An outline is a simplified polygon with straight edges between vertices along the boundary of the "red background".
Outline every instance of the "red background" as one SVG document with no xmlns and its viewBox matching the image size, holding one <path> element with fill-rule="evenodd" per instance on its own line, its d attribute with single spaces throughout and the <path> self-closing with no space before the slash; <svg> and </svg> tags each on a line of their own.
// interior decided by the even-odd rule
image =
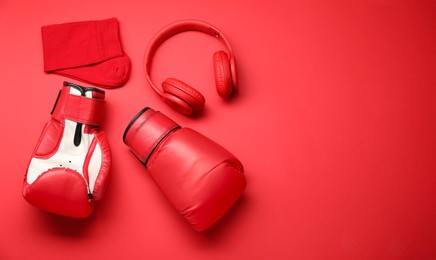
<svg viewBox="0 0 436 260">
<path fill-rule="evenodd" d="M 332 259 L 436 259 L 436 253 L 436 21 L 436 1 L 391 0 L 279 1 L 141 1 L 87 1 L 83 0 L 65 1 L 1 0 L 0 5 L 1 136 L 0 259 Z M 28 162 L 63 81 L 68 78 L 43 73 L 41 26 L 66 22 L 105 19 L 110 17 L 119 18 L 123 47 L 132 60 L 131 78 L 123 88 L 107 91 L 107 114 L 104 125 L 111 146 L 113 157 L 111 181 L 104 199 L 97 206 L 92 216 L 85 220 L 70 219 L 42 212 L 26 203 L 21 194 L 21 187 Z M 244 163 L 248 186 L 241 200 L 214 228 L 204 233 L 197 233 L 179 217 L 157 188 L 141 164 L 122 143 L 123 131 L 133 116 L 146 105 L 161 111 L 182 125 L 196 129 L 226 147 Z M 220 28 L 232 44 L 238 63 L 240 92 L 228 102 L 221 100 L 215 93 L 212 65 L 212 53 L 223 47 L 214 37 L 194 32 L 180 34 L 162 45 L 155 58 L 152 70 L 153 81 L 160 82 L 170 76 L 182 79 L 206 95 L 207 107 L 201 117 L 189 118 L 179 114 L 164 104 L 146 83 L 142 68 L 143 54 L 150 38 L 166 24 L 185 18 L 203 19 Z"/>
</svg>

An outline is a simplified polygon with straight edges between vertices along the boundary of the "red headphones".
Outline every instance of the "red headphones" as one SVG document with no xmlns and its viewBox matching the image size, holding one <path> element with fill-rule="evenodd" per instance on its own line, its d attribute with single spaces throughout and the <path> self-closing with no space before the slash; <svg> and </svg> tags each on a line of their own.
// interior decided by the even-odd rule
<svg viewBox="0 0 436 260">
<path fill-rule="evenodd" d="M 178 111 L 185 115 L 189 115 L 204 108 L 205 99 L 200 92 L 183 82 L 173 78 L 166 79 L 162 84 L 162 90 L 158 88 L 151 80 L 150 71 L 153 56 L 160 45 L 166 40 L 176 34 L 186 31 L 197 31 L 206 33 L 214 36 L 223 41 L 227 48 L 228 53 L 222 50 L 218 51 L 213 55 L 213 59 L 215 79 L 218 94 L 223 98 L 227 98 L 232 92 L 238 88 L 237 82 L 235 58 L 229 43 L 222 33 L 216 28 L 208 23 L 196 20 L 185 20 L 176 22 L 165 27 L 153 37 L 147 47 L 144 58 L 144 67 L 146 78 L 150 86 L 162 97 L 165 102 Z"/>
</svg>

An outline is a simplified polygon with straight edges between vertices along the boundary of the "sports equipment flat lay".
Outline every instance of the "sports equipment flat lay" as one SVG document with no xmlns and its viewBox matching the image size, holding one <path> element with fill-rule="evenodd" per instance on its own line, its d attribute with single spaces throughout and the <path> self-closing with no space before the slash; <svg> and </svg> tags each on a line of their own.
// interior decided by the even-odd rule
<svg viewBox="0 0 436 260">
<path fill-rule="evenodd" d="M 144 68 L 147 82 L 162 99 L 169 105 L 179 112 L 186 115 L 190 115 L 198 111 L 202 110 L 205 104 L 205 98 L 199 91 L 180 80 L 172 78 L 165 80 L 162 84 L 162 90 L 157 87 L 153 82 L 150 74 L 153 57 L 160 45 L 169 38 L 179 33 L 187 31 L 196 31 L 205 33 L 213 36 L 221 40 L 225 45 L 228 52 L 221 50 L 214 53 L 213 58 L 214 73 L 217 93 L 223 98 L 227 98 L 231 95 L 233 91 L 238 89 L 236 70 L 236 64 L 235 57 L 229 42 L 222 33 L 215 27 L 205 22 L 197 20 L 183 20 L 171 24 L 165 27 L 152 38 L 146 49 L 144 59 Z"/>
<path fill-rule="evenodd" d="M 136 1 L 66 1 L 0 0 L 0 69 L 2 73 L 1 108 L 2 129 L 0 134 L 2 172 L 0 208 L 0 259 L 58 259 L 65 260 L 110 259 L 255 260 L 259 259 L 336 260 L 436 260 L 436 0 L 234 1 Z M 110 171 L 103 186 L 85 165 L 104 169 L 110 160 L 103 156 L 106 145 L 96 132 L 106 132 L 112 156 Z M 97 103 L 79 102 L 76 98 L 99 99 L 99 90 L 82 92 L 81 87 L 65 86 L 55 107 L 55 101 L 64 81 L 105 90 L 105 116 Z M 76 127 L 82 117 L 88 117 L 89 124 L 81 123 L 80 144 L 75 146 Z M 152 107 L 131 120 L 142 108 Z M 195 129 L 209 138 L 179 126 Z M 105 186 L 106 190 L 101 201 L 97 200 Z"/>
<path fill-rule="evenodd" d="M 64 85 L 58 96 L 49 121 L 44 128 L 33 154 L 24 180 L 23 195 L 28 202 L 44 210 L 54 213 L 67 216 L 81 218 L 89 216 L 92 212 L 94 207 L 94 202 L 102 199 L 108 180 L 111 163 L 111 151 L 105 134 L 100 128 L 104 116 L 105 92 L 95 88 L 86 88 L 64 81 Z"/>
<path fill-rule="evenodd" d="M 145 108 L 136 115 L 125 130 L 123 141 L 144 165 L 160 189 L 181 215 L 198 231 L 206 230 L 219 220 L 239 198 L 246 187 L 246 183 L 241 162 L 233 155 L 221 146 L 203 135 L 189 128 L 183 128 L 161 113 L 149 108 Z"/>
</svg>

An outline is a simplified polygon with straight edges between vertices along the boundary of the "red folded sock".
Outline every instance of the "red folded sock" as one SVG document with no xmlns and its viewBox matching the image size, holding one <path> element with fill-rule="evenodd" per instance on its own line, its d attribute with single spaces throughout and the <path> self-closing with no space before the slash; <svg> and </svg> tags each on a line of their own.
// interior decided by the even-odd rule
<svg viewBox="0 0 436 260">
<path fill-rule="evenodd" d="M 47 73 L 52 73 L 72 78 L 97 86 L 105 88 L 114 88 L 119 87 L 125 84 L 129 78 L 131 65 L 128 57 L 123 51 L 119 36 L 118 21 L 115 17 L 107 20 L 77 22 L 44 26 L 41 29 L 42 35 L 44 58 L 44 71 Z"/>
</svg>

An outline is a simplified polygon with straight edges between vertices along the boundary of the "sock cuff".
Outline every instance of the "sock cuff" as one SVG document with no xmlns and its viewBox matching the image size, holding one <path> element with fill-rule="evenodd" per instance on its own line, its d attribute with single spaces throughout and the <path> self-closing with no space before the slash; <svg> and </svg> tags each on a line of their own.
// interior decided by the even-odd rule
<svg viewBox="0 0 436 260">
<path fill-rule="evenodd" d="M 114 18 L 110 19 L 67 23 L 44 26 L 41 29 L 43 46 L 44 68 L 45 73 L 55 70 L 84 66 L 101 62 L 115 57 L 122 56 L 123 52 L 119 35 L 118 19 Z"/>
</svg>

